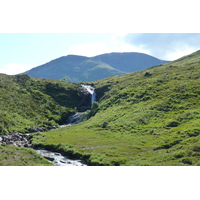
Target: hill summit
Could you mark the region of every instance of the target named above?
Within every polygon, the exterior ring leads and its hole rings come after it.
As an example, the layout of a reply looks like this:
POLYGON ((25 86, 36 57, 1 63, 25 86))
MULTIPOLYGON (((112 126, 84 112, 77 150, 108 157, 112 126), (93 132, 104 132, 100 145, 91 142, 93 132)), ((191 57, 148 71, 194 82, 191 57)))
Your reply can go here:
POLYGON ((38 78, 53 79, 59 80, 63 79, 69 82, 75 82, 73 83, 93 81, 103 79, 108 77, 113 76, 124 74, 137 71, 151 67, 155 65, 159 65, 168 62, 143 53, 129 52, 131 53, 109 53, 96 56, 92 57, 81 56, 75 55, 69 55, 58 58, 47 63, 34 68, 30 70, 23 73, 23 74, 27 74, 32 77, 38 78))

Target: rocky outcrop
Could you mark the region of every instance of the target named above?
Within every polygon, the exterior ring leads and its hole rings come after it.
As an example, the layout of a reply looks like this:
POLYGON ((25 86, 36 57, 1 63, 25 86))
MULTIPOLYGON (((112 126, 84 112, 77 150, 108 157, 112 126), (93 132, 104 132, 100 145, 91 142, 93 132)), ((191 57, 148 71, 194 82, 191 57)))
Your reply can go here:
POLYGON ((0 145, 7 145, 21 147, 25 147, 32 148, 32 146, 30 142, 31 133, 41 132, 48 131, 54 129, 59 128, 59 126, 52 126, 48 129, 46 129, 42 127, 37 127, 28 129, 28 133, 12 133, 5 135, 0 136, 0 145))
POLYGON ((68 125, 71 125, 76 124, 80 122, 81 122, 81 117, 83 114, 83 112, 78 112, 68 118, 68 122, 67 120, 68 125))
POLYGON ((85 112, 86 110, 90 110, 91 108, 91 94, 86 90, 82 88, 81 89, 80 91, 81 101, 77 109, 78 109, 78 112, 85 112))

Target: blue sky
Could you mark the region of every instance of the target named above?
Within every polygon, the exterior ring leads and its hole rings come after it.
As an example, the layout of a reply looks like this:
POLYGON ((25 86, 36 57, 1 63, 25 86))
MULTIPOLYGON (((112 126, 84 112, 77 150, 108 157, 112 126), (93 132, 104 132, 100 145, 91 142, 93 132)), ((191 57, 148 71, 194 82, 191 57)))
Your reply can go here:
POLYGON ((76 0, 71 1, 65 0, 36 0, 32 1, 22 0, 1 0, 0 5, 0 73, 13 74, 20 73, 37 66, 41 65, 59 57, 71 54, 90 56, 112 52, 142 52, 156 57, 160 59, 173 60, 193 52, 200 49, 199 10, 198 1, 194 0, 186 1, 181 2, 181 8, 179 1, 139 0, 141 1, 123 0, 112 1, 106 0, 84 0, 86 1, 76 0), (192 10, 192 12, 187 11, 192 10))
POLYGON ((174 60, 200 49, 200 33, 123 33, 117 32, 119 33, 0 33, 0 73, 15 74, 20 73, 37 66, 41 65, 59 57, 71 54, 89 56, 94 56, 100 54, 112 52, 139 52, 146 53, 161 59, 170 60, 174 60))

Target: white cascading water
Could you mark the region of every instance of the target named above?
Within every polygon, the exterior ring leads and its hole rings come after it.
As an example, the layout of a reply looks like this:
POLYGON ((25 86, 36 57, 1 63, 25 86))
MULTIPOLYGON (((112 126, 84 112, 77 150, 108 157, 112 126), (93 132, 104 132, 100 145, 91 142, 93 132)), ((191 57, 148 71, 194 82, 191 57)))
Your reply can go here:
MULTIPOLYGON (((58 153, 52 152, 45 150, 38 149, 37 152, 48 159, 50 159, 55 165, 64 166, 87 166, 84 164, 79 160, 71 160, 64 156, 58 153)), ((79 123, 81 120, 81 115, 84 113, 78 112, 77 113, 70 117, 70 123, 69 123, 65 125, 61 125, 60 127, 71 126, 71 125, 79 123)), ((83 89, 87 91, 90 95, 91 93, 91 106, 93 102, 96 101, 96 97, 95 88, 89 85, 81 85, 83 89)))
POLYGON ((89 93, 91 94, 91 105, 95 100, 96 102, 96 97, 95 88, 90 85, 81 85, 83 89, 84 89, 89 93))
MULTIPOLYGON (((70 126, 74 124, 76 124, 80 122, 81 122, 81 117, 83 114, 83 112, 78 112, 76 113, 70 117, 69 118, 69 123, 64 125, 59 126, 61 127, 70 126)), ((85 89, 90 95, 91 93, 91 107, 93 103, 95 100, 96 102, 96 97, 95 88, 89 85, 83 85, 83 84, 81 85, 84 91, 85 89)))

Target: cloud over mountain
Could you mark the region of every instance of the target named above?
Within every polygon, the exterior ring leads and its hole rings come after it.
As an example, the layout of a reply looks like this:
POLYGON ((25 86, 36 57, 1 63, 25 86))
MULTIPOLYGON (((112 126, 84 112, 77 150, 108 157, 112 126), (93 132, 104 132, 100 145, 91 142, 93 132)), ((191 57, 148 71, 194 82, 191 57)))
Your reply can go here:
POLYGON ((158 57, 161 59, 165 59, 170 60, 177 59, 177 56, 180 57, 193 52, 199 49, 200 47, 200 34, 198 33, 136 33, 130 33, 125 36, 125 41, 130 44, 134 46, 140 46, 149 51, 150 54, 154 56, 158 57))

